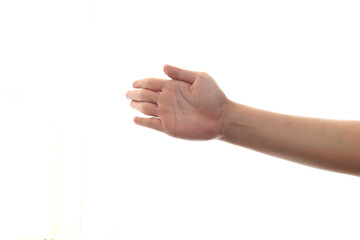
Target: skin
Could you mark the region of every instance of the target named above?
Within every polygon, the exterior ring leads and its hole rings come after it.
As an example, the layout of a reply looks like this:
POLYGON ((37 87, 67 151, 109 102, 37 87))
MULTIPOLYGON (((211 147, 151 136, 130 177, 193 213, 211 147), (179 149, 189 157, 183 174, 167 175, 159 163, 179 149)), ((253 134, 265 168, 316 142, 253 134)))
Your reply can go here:
POLYGON ((131 106, 141 112, 153 117, 149 118, 135 117, 134 122, 139 125, 154 129, 175 137, 190 140, 204 140, 217 139, 267 154, 302 164, 332 171, 360 176, 360 121, 322 119, 302 117, 276 113, 254 108, 233 102, 227 98, 210 75, 206 73, 186 70, 165 64, 164 71, 171 80, 152 78, 138 80, 133 83, 133 87, 140 90, 127 91, 126 97, 131 100, 131 106))

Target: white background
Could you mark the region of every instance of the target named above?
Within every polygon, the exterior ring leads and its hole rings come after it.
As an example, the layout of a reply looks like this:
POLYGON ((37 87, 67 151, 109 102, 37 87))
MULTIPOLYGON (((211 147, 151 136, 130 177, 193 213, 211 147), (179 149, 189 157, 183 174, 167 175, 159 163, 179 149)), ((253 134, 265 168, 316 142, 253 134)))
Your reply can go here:
POLYGON ((205 1, 133 0, 129 1, 91 0, 31 1, 1 0, 0 7, 0 235, 4 239, 167 239, 360 239, 360 181, 357 177, 315 169, 268 156, 219 141, 195 142, 174 139, 158 132, 136 126, 131 120, 137 113, 129 107, 125 94, 134 80, 147 77, 167 78, 161 69, 165 63, 192 70, 208 72, 231 100, 254 107, 289 114, 326 118, 360 120, 360 103, 358 89, 360 58, 360 7, 357 1, 205 1))

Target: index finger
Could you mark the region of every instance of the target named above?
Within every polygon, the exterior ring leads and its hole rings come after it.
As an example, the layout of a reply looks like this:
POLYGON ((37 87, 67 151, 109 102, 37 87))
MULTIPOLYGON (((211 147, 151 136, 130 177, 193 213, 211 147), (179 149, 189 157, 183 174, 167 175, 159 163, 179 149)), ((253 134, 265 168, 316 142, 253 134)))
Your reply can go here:
POLYGON ((135 88, 139 88, 148 89, 154 91, 161 92, 163 87, 168 80, 153 78, 144 78, 146 79, 137 80, 133 83, 133 87, 135 88))

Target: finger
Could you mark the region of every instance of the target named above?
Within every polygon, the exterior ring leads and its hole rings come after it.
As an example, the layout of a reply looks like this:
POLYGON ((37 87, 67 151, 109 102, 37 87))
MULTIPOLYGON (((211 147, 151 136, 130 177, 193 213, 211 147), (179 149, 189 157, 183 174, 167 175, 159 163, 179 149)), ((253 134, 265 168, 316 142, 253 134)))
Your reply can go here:
POLYGON ((135 117, 134 120, 135 123, 141 126, 147 127, 153 129, 160 131, 164 131, 161 120, 157 118, 147 118, 135 117))
POLYGON ((132 101, 130 106, 137 110, 143 113, 144 114, 152 116, 157 116, 157 105, 156 105, 152 103, 146 102, 142 102, 132 101))
POLYGON ((164 85, 168 80, 153 78, 144 78, 146 79, 137 80, 133 83, 133 87, 136 88, 142 88, 151 90, 159 92, 161 92, 164 85))
POLYGON ((137 101, 146 102, 157 103, 157 99, 159 95, 159 93, 153 91, 147 90, 136 90, 134 91, 128 91, 126 95, 127 98, 130 99, 137 101))
POLYGON ((169 65, 166 64, 163 69, 166 74, 171 78, 175 80, 179 80, 187 82, 191 84, 195 81, 198 76, 199 73, 194 71, 191 71, 179 68, 169 65))

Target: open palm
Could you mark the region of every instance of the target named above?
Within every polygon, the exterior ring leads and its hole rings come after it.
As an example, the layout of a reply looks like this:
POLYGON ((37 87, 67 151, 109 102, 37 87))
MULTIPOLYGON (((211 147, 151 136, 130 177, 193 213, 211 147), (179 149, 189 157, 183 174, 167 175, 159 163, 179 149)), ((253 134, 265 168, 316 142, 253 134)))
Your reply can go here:
POLYGON ((164 65, 164 72, 173 80, 150 78, 134 81, 133 87, 142 89, 127 92, 127 97, 133 100, 131 104, 132 107, 147 115, 154 116, 151 118, 144 118, 136 117, 134 120, 137 124, 155 129, 166 133, 171 136, 185 139, 200 140, 213 139, 221 136, 228 100, 212 78, 207 73, 190 71, 168 65, 164 65))

